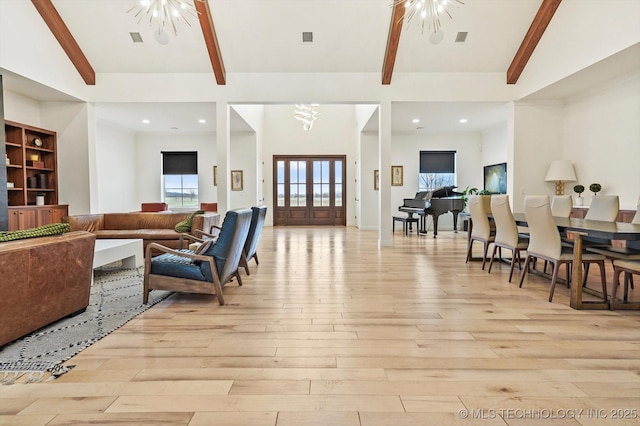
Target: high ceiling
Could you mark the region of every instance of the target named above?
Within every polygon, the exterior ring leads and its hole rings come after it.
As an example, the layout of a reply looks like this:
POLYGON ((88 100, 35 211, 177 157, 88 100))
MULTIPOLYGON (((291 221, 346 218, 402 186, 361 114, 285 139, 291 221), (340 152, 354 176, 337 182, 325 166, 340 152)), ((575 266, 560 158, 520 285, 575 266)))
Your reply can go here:
MULTIPOLYGON (((226 73, 267 73, 382 72, 391 21, 393 0, 206 0, 209 7, 226 73), (313 43, 302 43, 302 32, 313 32, 313 43)), ((200 25, 192 19, 191 26, 180 25, 177 36, 171 35, 169 45, 160 45, 153 37, 153 28, 143 19, 141 23, 128 11, 140 0, 50 0, 97 75, 105 73, 213 73, 211 62, 200 25), (142 38, 143 43, 134 43, 130 34, 138 32, 142 38)), ((430 43, 428 31, 423 34, 415 22, 403 28, 395 59, 394 73, 417 72, 502 72, 506 73, 543 0, 466 0, 463 5, 449 7, 452 18, 444 17, 442 25, 445 36, 439 44, 430 43), (468 32, 465 43, 455 43, 458 32, 468 32)), ((500 104, 426 104, 417 102, 394 106, 393 131, 417 131, 410 118, 430 119, 439 131, 460 131, 459 120, 463 112, 468 121, 467 131, 480 125, 488 127, 503 119, 500 104)), ((162 123, 161 115, 178 117, 208 106, 187 103, 147 104, 106 104, 97 111, 100 116, 137 131, 144 131, 132 123, 132 116, 154 115, 162 123)), ((192 121, 171 125, 185 131, 200 131, 215 124, 215 113, 205 126, 192 121)), ((9 76, 6 86, 10 90, 26 93, 29 85, 9 76)))

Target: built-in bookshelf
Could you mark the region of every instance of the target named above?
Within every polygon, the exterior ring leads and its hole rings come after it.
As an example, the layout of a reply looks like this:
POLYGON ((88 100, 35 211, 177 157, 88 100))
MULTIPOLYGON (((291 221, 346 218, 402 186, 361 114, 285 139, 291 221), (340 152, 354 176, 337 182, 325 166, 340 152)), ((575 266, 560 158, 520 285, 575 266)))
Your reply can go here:
POLYGON ((5 157, 7 176, 7 182, 8 204, 11 212, 23 211, 23 215, 34 216, 35 222, 30 220, 17 222, 10 219, 9 228, 16 229, 41 225, 58 221, 60 214, 47 215, 39 214, 44 205, 49 208, 45 211, 54 210, 68 210, 66 206, 58 206, 57 157, 56 132, 24 124, 9 121, 5 121, 5 157))

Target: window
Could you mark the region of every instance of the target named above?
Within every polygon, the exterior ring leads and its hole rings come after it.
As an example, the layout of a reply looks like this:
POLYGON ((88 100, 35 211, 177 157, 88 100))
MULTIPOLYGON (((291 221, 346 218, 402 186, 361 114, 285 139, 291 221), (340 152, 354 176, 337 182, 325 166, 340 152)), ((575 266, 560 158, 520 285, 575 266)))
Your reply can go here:
POLYGON ((456 184, 455 161, 456 151, 420 151, 419 191, 430 191, 445 186, 453 186, 456 184))
POLYGON ((163 160, 163 201, 167 203, 170 208, 195 208, 199 207, 198 194, 197 152, 162 152, 163 160))

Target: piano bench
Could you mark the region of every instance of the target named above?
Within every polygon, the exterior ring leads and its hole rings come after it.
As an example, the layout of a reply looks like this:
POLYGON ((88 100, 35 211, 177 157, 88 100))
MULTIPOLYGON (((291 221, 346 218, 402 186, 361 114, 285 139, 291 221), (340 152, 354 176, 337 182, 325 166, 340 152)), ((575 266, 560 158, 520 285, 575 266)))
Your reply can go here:
POLYGON ((415 223, 416 225, 416 231, 418 227, 418 223, 419 219, 417 218, 403 217, 393 216, 392 228, 392 232, 395 232, 395 222, 397 221, 402 222, 403 229, 404 235, 408 235, 409 230, 412 228, 412 224, 415 223))

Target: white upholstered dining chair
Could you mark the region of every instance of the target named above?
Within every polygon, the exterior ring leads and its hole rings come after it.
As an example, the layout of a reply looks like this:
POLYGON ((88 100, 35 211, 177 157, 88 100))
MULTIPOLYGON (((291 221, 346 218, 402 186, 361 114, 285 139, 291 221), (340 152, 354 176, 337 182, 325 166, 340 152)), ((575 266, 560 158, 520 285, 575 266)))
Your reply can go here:
POLYGON ((613 279, 612 291, 610 303, 610 309, 615 311, 617 300, 617 292, 620 280, 620 274, 624 272, 624 290, 623 299, 626 303, 628 300, 628 295, 629 285, 633 283, 631 278, 633 274, 640 274, 640 260, 626 260, 621 259, 613 261, 614 270, 613 279))
MULTIPOLYGON (((571 276, 570 272, 573 265, 573 252, 571 247, 563 246, 561 240, 559 232, 552 215, 548 196, 526 196, 524 202, 525 215, 530 232, 530 239, 526 254, 525 263, 521 274, 519 286, 522 287, 525 277, 528 272, 531 260, 539 258, 548 262, 553 266, 549 296, 549 301, 552 301, 560 266, 565 265, 567 283, 570 283, 571 276)), ((596 263, 600 266, 602 289, 605 300, 607 295, 604 263, 605 257, 602 255, 584 252, 582 257, 583 263, 596 263)))
POLYGON ((504 248, 511 251, 511 259, 510 272, 508 282, 511 282, 514 269, 516 262, 520 268, 521 257, 520 252, 526 250, 528 243, 528 239, 519 235, 517 226, 515 222, 509 202, 509 195, 493 195, 491 198, 491 208, 496 230, 494 241, 494 246, 488 271, 490 273, 498 250, 501 259, 501 249, 504 248))
POLYGON ((615 195, 603 195, 599 196, 595 196, 592 200, 588 210, 584 218, 586 220, 593 220, 611 222, 615 221, 619 211, 619 196, 615 195))
POLYGON ((573 207, 573 203, 572 199, 570 195, 554 195, 551 201, 551 209, 553 217, 563 217, 567 218, 571 215, 573 207))
POLYGON ((488 212, 485 207, 483 201, 484 197, 473 195, 468 198, 467 203, 469 207, 469 211, 471 216, 472 225, 471 234, 468 243, 468 247, 466 261, 467 263, 472 257, 473 242, 477 241, 483 243, 483 250, 482 269, 484 270, 489 246, 494 240, 495 236, 492 232, 488 217, 488 212))

